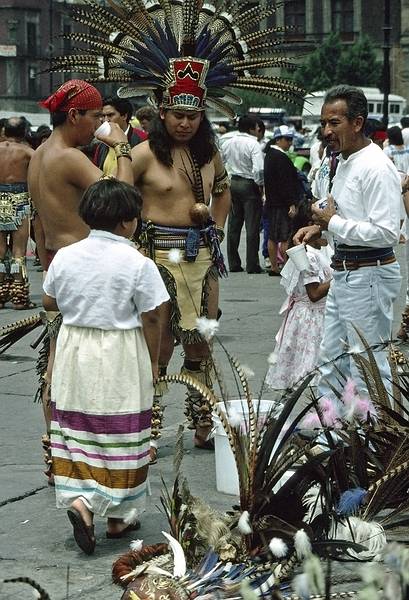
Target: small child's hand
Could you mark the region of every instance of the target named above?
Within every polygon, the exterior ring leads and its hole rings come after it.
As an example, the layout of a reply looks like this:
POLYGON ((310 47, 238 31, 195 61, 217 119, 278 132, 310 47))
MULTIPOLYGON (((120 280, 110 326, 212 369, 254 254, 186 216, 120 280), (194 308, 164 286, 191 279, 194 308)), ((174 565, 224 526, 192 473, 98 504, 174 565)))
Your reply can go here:
POLYGON ((158 363, 151 363, 152 375, 154 381, 158 379, 159 375, 159 370, 158 363))

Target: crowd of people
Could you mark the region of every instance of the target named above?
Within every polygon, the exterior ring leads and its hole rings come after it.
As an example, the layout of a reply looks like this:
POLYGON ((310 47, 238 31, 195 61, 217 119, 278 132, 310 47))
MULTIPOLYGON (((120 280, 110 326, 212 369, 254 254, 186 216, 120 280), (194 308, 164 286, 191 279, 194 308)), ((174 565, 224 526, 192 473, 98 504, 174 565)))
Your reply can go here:
POLYGON ((264 273, 259 261, 261 230, 270 263, 269 275, 280 277, 288 296, 266 383, 274 389, 292 388, 300 377, 320 365, 315 378, 319 395, 336 401, 340 370, 355 380, 359 393, 365 394, 365 384, 350 352, 363 351, 360 335, 375 348, 380 374, 388 386, 390 371, 384 347, 376 347, 391 337, 393 305, 402 282, 393 247, 399 242, 403 185, 408 168, 401 130, 388 129, 389 144, 383 150, 366 136, 367 102, 361 90, 343 85, 328 91, 322 109, 320 150, 309 188, 287 154, 294 140, 294 131, 284 124, 275 129, 268 144, 263 143, 264 125, 251 114, 238 120, 238 134, 216 136, 205 112, 204 93, 193 108, 182 103, 180 93, 164 95, 157 111, 148 106, 138 110, 135 124, 131 102, 115 96, 103 99, 95 87, 81 80, 69 80, 41 104, 50 111, 52 130, 39 129, 35 151, 27 141, 27 124, 20 117, 4 123, 4 139, 0 144, 0 226, 2 238, 0 265, 0 302, 19 308, 30 308, 25 257, 31 209, 34 233, 45 278, 43 303, 48 319, 46 363, 42 375, 42 395, 51 464, 49 479, 55 487, 57 506, 67 508, 77 545, 88 555, 95 551, 94 514, 107 518, 107 537, 120 537, 140 525, 136 517, 143 511, 148 465, 157 462, 165 385, 157 379, 165 374, 176 344, 182 345, 184 360, 180 371, 189 377, 185 410, 198 449, 212 449, 212 411, 200 389, 200 384, 211 388, 214 375, 209 337, 198 324, 202 318, 211 326, 219 317, 219 279, 227 274, 221 249, 227 219, 227 259, 230 273, 243 271, 239 249, 241 230, 246 225, 246 273, 264 273), (287 260, 286 249, 305 243, 308 268, 301 269, 287 260), (96 132, 104 120, 109 123, 109 132, 96 132))

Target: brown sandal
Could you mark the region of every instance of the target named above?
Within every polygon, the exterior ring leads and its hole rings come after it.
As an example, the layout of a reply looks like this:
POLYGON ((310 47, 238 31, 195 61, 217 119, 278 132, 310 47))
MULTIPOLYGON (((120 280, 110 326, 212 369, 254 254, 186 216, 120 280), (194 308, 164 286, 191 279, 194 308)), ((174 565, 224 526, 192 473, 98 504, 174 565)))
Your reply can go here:
POLYGON ((87 526, 82 516, 78 510, 72 507, 67 509, 67 515, 73 527, 73 533, 75 541, 81 550, 88 555, 90 555, 94 553, 96 542, 94 532, 94 525, 87 526))

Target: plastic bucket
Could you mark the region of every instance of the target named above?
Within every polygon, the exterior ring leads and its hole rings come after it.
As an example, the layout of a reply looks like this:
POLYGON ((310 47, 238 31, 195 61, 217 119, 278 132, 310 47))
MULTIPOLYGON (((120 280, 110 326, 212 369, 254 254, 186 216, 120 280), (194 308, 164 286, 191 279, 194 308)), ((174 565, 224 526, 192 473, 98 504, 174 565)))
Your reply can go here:
MULTIPOLYGON (((217 414, 213 413, 213 421, 215 429, 215 454, 216 476, 216 488, 220 492, 239 496, 239 485, 237 469, 232 451, 225 431, 217 414)), ((246 423, 248 423, 248 407, 246 401, 241 399, 229 401, 229 405, 242 419, 242 428, 246 431, 246 423)), ((265 420, 266 416, 272 408, 273 402, 269 400, 261 400, 258 412, 258 424, 260 428, 265 420)), ((219 402, 218 405, 219 410, 225 413, 226 409, 223 402, 219 402)), ((258 400, 253 400, 254 409, 257 413, 258 400)))

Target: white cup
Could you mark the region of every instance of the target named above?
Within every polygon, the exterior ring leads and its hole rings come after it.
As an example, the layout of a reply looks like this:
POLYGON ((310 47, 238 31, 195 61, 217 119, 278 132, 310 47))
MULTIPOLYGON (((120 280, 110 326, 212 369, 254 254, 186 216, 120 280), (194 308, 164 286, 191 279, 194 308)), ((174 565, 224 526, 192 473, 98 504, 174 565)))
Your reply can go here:
POLYGON ((110 134, 111 133, 111 129, 110 125, 108 121, 105 121, 97 128, 94 134, 97 138, 100 136, 106 136, 110 134))
POLYGON ((300 244, 287 250, 286 252, 288 256, 292 261, 297 268, 301 271, 309 269, 310 266, 305 246, 304 244, 300 244))

